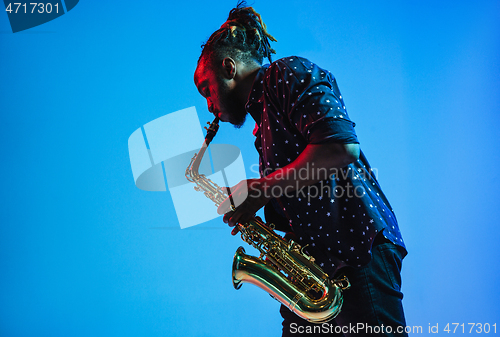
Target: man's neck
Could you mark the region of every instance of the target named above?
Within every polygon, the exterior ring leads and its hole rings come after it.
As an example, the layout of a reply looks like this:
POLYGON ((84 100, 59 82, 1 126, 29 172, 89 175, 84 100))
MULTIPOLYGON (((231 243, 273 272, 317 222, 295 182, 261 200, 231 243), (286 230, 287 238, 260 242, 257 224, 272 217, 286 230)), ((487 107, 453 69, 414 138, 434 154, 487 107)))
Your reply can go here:
POLYGON ((240 67, 239 76, 239 83, 237 87, 238 95, 240 100, 247 102, 249 98, 254 82, 256 76, 261 68, 261 65, 255 62, 249 64, 245 64, 240 67))

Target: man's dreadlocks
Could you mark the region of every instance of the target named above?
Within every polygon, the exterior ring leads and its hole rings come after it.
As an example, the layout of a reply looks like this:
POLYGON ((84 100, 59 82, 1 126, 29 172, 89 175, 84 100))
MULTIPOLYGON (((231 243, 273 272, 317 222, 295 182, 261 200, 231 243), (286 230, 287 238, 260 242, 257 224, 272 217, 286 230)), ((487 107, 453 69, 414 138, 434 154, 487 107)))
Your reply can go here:
POLYGON ((270 46, 269 40, 277 42, 277 40, 267 32, 266 26, 262 20, 261 16, 251 7, 246 7, 246 1, 240 1, 237 6, 230 11, 228 18, 224 24, 216 31, 212 34, 206 43, 202 45, 202 51, 198 63, 204 57, 208 56, 207 60, 211 59, 216 62, 227 56, 238 58, 244 61, 255 60, 261 65, 264 57, 272 63, 271 54, 276 53, 270 46))

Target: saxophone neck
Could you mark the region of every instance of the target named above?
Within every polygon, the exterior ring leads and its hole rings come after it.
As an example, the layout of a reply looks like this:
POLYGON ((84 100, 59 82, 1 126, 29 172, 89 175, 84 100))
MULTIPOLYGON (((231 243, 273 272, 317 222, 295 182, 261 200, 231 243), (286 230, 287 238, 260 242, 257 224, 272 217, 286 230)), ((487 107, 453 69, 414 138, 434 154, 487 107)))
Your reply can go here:
POLYGON ((206 150, 211 142, 215 136, 219 128, 219 119, 217 116, 212 123, 207 122, 209 125, 209 127, 205 127, 207 133, 204 141, 199 151, 192 159, 190 164, 186 170, 186 177, 190 176, 192 178, 196 179, 199 175, 198 170, 206 150))

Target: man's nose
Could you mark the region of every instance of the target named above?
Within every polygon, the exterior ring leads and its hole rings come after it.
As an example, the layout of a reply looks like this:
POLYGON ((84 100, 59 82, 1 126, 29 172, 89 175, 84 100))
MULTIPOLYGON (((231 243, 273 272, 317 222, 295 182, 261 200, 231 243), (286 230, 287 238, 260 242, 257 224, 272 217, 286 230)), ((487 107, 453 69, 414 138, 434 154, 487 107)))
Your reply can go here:
POLYGON ((213 113, 213 105, 210 99, 207 98, 207 103, 208 109, 210 113, 213 113))

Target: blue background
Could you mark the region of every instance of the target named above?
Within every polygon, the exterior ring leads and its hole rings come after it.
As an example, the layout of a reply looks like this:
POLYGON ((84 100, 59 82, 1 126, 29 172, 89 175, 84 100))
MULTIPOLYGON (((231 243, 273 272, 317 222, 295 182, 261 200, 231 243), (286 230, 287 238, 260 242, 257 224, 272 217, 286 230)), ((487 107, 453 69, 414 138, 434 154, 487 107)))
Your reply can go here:
MULTIPOLYGON (((195 105, 202 123, 212 119, 192 80, 201 45, 224 21, 236 1, 86 1, 58 19, 23 32, 12 34, 6 13, 0 15, 0 177, 0 336, 280 336, 279 304, 258 288, 246 284, 238 291, 233 289, 230 275, 232 256, 242 240, 231 236, 220 218, 180 231, 169 193, 139 191, 134 185, 126 144, 131 132, 157 117, 195 105)), ((495 323, 500 331, 499 287, 499 175, 500 1, 347 2, 343 1, 257 1, 253 4, 279 42, 274 44, 279 57, 301 54, 335 74, 364 150, 396 212, 410 253, 403 265, 404 302, 408 325, 424 327, 438 323, 441 331, 446 323, 495 323)), ((250 120, 240 131, 224 124, 215 141, 233 144, 241 148, 247 169, 257 162, 250 120)))

